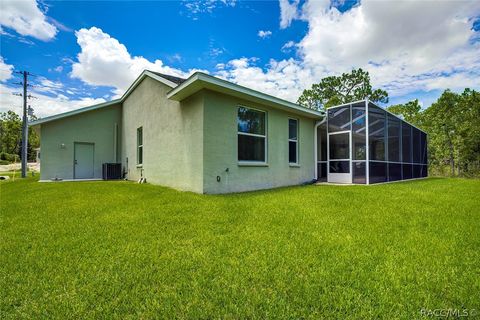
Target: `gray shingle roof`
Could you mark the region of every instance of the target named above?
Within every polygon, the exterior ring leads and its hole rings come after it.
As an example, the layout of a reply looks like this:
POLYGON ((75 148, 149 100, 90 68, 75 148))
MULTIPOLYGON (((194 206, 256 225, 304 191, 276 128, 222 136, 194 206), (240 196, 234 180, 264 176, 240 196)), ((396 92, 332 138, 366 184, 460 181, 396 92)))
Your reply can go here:
POLYGON ((149 70, 147 70, 155 74, 179 85, 185 81, 186 81, 186 79, 161 73, 149 70))

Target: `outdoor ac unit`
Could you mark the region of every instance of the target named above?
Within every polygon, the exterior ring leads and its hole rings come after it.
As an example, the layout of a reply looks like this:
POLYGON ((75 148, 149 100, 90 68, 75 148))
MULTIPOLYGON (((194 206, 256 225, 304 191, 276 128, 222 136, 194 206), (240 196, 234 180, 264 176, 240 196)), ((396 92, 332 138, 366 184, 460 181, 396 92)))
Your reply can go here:
POLYGON ((104 180, 110 180, 121 179, 122 177, 121 164, 119 163, 104 163, 102 167, 102 176, 104 180))

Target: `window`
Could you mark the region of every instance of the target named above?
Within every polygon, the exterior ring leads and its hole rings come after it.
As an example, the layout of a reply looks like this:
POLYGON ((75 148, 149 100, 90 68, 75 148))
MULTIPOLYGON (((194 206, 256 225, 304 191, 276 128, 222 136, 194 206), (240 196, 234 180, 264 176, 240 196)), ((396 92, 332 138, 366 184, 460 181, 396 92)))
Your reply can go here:
POLYGON ((138 129, 137 127, 137 163, 138 165, 142 165, 143 163, 143 127, 139 127, 138 129))
POLYGON ((238 161, 266 162, 266 113, 262 111, 252 109, 244 107, 239 107, 238 110, 237 120, 238 132, 238 161))
POLYGON ((289 135, 288 139, 289 151, 289 163, 293 164, 297 164, 298 162, 298 120, 294 119, 289 119, 289 135))

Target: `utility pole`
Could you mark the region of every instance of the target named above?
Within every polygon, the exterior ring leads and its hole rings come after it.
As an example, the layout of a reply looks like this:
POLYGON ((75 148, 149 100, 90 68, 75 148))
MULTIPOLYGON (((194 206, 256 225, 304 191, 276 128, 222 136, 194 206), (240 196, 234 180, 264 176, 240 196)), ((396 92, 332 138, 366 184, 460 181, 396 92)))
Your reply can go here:
POLYGON ((21 174, 22 178, 26 177, 27 166, 28 148, 28 115, 27 117, 28 112, 27 99, 34 97, 27 95, 28 79, 29 72, 25 71, 16 71, 14 72, 23 75, 23 82, 14 84, 23 85, 23 94, 18 93, 14 93, 14 95, 23 96, 23 109, 22 134, 21 157, 21 174))
POLYGON ((27 104, 27 80, 28 72, 23 70, 23 113, 22 136, 22 150, 21 154, 22 158, 22 178, 26 177, 27 168, 28 148, 28 127, 27 104))
POLYGON ((28 76, 32 74, 27 71, 14 71, 14 73, 21 74, 23 77, 23 82, 13 83, 14 85, 23 85, 23 93, 13 93, 13 95, 19 96, 23 96, 23 109, 22 134, 21 157, 21 173, 22 179, 26 177, 28 158, 28 115, 33 115, 33 108, 27 104, 27 99, 37 99, 37 97, 27 94, 27 87, 32 85, 28 84, 28 76))

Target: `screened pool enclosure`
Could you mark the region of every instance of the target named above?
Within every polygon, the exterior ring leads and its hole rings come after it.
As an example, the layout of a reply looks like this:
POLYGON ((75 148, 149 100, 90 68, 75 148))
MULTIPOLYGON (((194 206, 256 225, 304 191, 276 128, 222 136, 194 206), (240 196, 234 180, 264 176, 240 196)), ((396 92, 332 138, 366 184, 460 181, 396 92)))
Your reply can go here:
POLYGON ((328 108, 326 120, 317 125, 317 162, 316 175, 318 180, 339 183, 369 184, 402 180, 427 177, 427 137, 426 133, 396 116, 366 100, 328 108))

